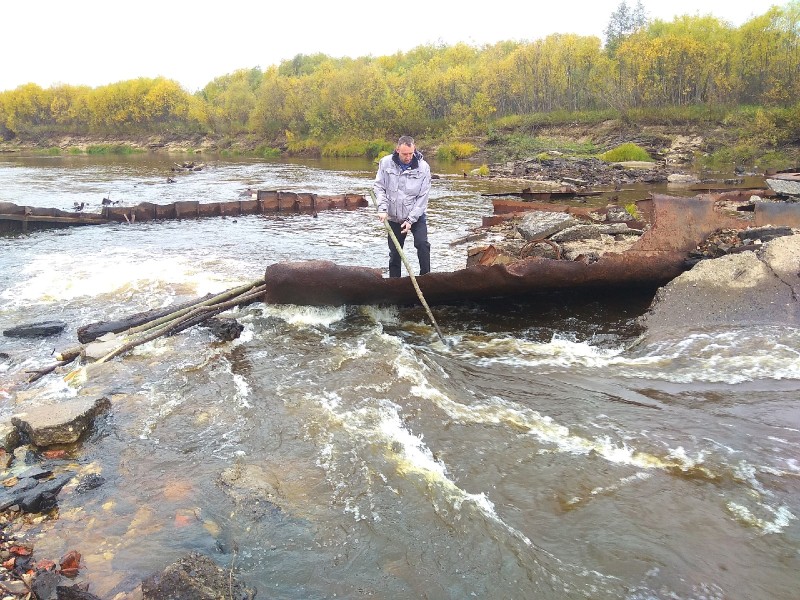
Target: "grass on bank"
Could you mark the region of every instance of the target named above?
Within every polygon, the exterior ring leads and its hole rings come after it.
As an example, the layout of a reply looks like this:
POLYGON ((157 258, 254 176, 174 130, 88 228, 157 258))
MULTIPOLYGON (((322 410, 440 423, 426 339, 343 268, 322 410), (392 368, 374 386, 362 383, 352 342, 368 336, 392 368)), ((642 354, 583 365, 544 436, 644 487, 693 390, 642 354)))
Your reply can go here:
MULTIPOLYGON (((560 155, 579 158, 601 156, 607 160, 651 160, 634 147, 616 148, 604 154, 608 147, 592 140, 592 131, 607 130, 618 138, 636 138, 643 126, 662 126, 702 136, 705 141, 703 150, 697 153, 696 162, 701 167, 725 169, 735 166, 767 168, 785 168, 797 165, 800 152, 800 101, 793 106, 781 107, 694 105, 616 110, 607 108, 590 111, 559 111, 522 115, 510 115, 475 123, 474 131, 464 134, 470 141, 452 133, 452 123, 445 119, 430 123, 415 133, 427 157, 443 162, 474 159, 480 150, 482 160, 497 162, 534 157, 547 158, 560 155)), ((215 141, 222 155, 273 159, 286 155, 293 156, 377 158, 391 152, 394 147, 396 133, 361 139, 351 133, 333 138, 309 138, 300 133, 287 132, 285 141, 258 140, 254 135, 248 135, 245 143, 241 137, 220 136, 215 141)), ((59 154, 125 155, 144 151, 135 146, 124 144, 96 144, 88 147, 42 148, 37 153, 55 156, 59 154)), ((47 139, 47 131, 37 131, 37 137, 47 139)))
POLYGON ((653 162, 652 158, 647 151, 636 144, 628 142, 620 145, 599 155, 600 159, 607 162, 617 162, 636 161, 653 162))
POLYGON ((108 154, 117 155, 127 155, 144 152, 143 150, 127 144, 100 144, 96 145, 89 145, 86 149, 86 154, 93 155, 104 155, 108 154))

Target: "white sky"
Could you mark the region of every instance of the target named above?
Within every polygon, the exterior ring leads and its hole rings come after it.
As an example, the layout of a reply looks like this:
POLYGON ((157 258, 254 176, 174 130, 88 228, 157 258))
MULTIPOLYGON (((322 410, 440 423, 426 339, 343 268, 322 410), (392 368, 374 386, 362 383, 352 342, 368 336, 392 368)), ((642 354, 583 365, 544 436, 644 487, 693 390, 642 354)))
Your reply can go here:
MULTIPOLYGON (((31 82, 47 87, 58 83, 97 86, 140 77, 166 77, 177 81, 192 93, 217 77, 244 68, 267 68, 299 53, 310 54, 321 52, 335 57, 391 54, 429 43, 480 45, 505 40, 536 40, 555 32, 601 36, 620 0, 490 0, 486 1, 386 0, 275 0, 218 2, 159 0, 1 0, 0 11, 0 92, 31 82)), ((650 19, 672 20, 677 15, 712 15, 735 26, 786 2, 765 0, 641 0, 650 19)))

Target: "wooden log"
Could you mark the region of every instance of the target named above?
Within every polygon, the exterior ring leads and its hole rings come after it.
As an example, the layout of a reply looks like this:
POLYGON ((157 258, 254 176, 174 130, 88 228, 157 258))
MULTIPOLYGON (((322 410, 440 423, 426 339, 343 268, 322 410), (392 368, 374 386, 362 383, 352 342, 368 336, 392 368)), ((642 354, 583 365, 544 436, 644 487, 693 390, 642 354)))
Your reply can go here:
POLYGON ((171 305, 165 308, 155 309, 138 313, 118 320, 110 321, 101 321, 82 326, 77 329, 78 340, 81 344, 85 344, 95 340, 103 335, 107 333, 118 333, 171 314, 188 307, 193 306, 203 301, 214 297, 214 294, 208 294, 202 298, 171 305))

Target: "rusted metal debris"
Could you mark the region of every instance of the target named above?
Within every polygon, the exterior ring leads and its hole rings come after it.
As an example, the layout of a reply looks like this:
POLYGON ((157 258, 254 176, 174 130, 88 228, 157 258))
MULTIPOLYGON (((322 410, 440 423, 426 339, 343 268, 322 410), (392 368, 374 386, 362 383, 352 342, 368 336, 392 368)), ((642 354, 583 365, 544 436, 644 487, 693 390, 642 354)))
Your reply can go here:
POLYGON ((0 231, 25 231, 36 229, 82 225, 94 225, 125 222, 131 223, 161 220, 260 214, 314 214, 320 211, 335 209, 354 209, 369 206, 368 202, 363 195, 347 194, 321 196, 313 193, 264 190, 258 190, 248 199, 221 202, 203 203, 196 201, 181 201, 163 205, 147 202, 132 206, 119 206, 103 205, 100 213, 71 212, 58 209, 21 206, 6 202, 0 202, 0 231))
MULTIPOLYGON (((642 288, 657 289, 686 270, 688 254, 710 234, 721 229, 746 229, 752 222, 723 213, 709 198, 682 198, 654 194, 650 199, 636 203, 650 227, 630 249, 622 253, 606 254, 593 262, 558 260, 536 257, 528 257, 506 264, 477 265, 451 272, 434 272, 418 277, 418 283, 429 303, 434 304, 562 290, 583 290, 609 288, 642 288)), ((414 304, 417 298, 409 278, 384 278, 380 269, 337 265, 327 260, 271 264, 265 272, 266 302, 312 305, 373 304, 414 304)), ((567 210, 563 207, 547 206, 551 210, 567 210)))
POLYGON ((530 188, 526 188, 519 192, 495 193, 486 193, 481 195, 485 197, 516 197, 526 201, 549 201, 559 199, 563 199, 600 196, 604 192, 598 191, 594 191, 578 190, 570 186, 562 186, 556 189, 545 191, 534 191, 530 188))

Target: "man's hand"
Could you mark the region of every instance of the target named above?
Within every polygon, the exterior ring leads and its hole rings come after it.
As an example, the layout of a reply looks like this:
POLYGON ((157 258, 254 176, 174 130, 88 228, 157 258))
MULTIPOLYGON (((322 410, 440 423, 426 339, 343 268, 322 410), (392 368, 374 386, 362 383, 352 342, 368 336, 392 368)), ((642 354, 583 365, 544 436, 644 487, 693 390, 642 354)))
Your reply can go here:
POLYGON ((384 212, 382 213, 378 213, 377 215, 378 219, 382 222, 385 222, 388 216, 388 214, 384 212))
POLYGON ((401 225, 401 233, 405 235, 406 234, 408 234, 411 228, 411 224, 410 222, 406 220, 401 225))

